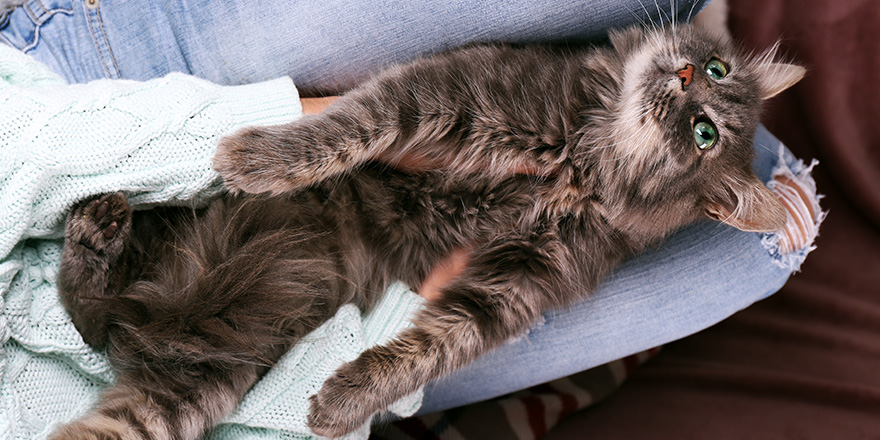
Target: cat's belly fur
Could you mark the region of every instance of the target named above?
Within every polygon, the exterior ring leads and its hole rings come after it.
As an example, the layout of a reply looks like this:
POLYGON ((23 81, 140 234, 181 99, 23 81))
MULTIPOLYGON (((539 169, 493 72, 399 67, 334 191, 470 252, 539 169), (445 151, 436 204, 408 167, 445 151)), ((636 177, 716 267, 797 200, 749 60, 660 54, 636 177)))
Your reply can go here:
MULTIPOLYGON (((152 318, 164 319, 162 315, 185 315, 190 310, 211 307, 236 318, 233 327, 248 328, 261 319, 278 330, 260 354, 275 360, 303 335, 333 315, 342 304, 353 303, 364 309, 371 307, 390 281, 397 279, 417 288, 435 265, 452 251, 492 238, 499 228, 512 228, 528 210, 535 208, 535 200, 522 185, 537 186, 540 182, 532 177, 513 177, 499 185, 449 182, 441 173, 408 174, 370 165, 352 177, 348 177, 286 197, 274 197, 223 195, 198 211, 186 208, 163 208, 134 213, 128 271, 120 278, 135 282, 119 290, 136 298, 152 318), (271 269, 274 280, 260 278, 251 286, 223 285, 205 276, 205 269, 216 268, 241 275, 244 284, 255 258, 271 269), (285 319, 257 308, 254 314, 249 312, 263 295, 267 303, 311 317, 285 327, 285 319), (143 293, 130 286, 145 280, 160 287, 143 293), (246 297, 231 295, 223 290, 245 288, 252 292, 246 297), (300 291, 272 284, 301 285, 300 291), (254 258, 237 260, 240 253, 254 254, 254 258), (257 243, 270 236, 268 244, 257 243)), ((143 320, 136 325, 145 328, 154 324, 143 320)))

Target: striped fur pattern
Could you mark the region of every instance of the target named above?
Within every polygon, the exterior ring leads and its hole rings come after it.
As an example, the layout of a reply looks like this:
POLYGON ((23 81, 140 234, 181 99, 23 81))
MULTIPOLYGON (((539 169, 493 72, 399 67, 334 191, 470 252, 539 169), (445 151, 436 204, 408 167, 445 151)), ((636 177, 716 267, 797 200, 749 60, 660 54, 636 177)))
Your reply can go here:
POLYGON ((611 45, 572 47, 485 45, 453 51, 392 68, 342 98, 324 113, 281 126, 246 129, 221 141, 214 165, 234 192, 199 210, 170 209, 131 213, 121 193, 82 202, 70 215, 60 285, 65 302, 87 342, 106 347, 121 379, 91 414, 59 431, 55 438, 194 439, 218 421, 286 348, 348 301, 367 309, 392 278, 418 287, 434 265, 456 249, 469 249, 467 267, 414 319, 414 326, 387 344, 373 348, 339 369, 313 398, 309 422, 315 433, 334 438, 356 429, 392 402, 529 329, 546 311, 584 299, 623 258, 654 244, 675 229, 708 215, 745 230, 772 231, 783 226, 785 212, 750 170, 751 145, 763 100, 799 80, 804 70, 762 58, 741 56, 723 40, 684 24, 673 29, 633 29, 611 34, 611 45), (713 149, 699 150, 693 140, 694 120, 712 119, 720 134, 713 149), (711 57, 723 60, 731 72, 723 80, 710 79, 702 68, 711 57), (698 66, 687 88, 675 72, 686 64, 698 66))

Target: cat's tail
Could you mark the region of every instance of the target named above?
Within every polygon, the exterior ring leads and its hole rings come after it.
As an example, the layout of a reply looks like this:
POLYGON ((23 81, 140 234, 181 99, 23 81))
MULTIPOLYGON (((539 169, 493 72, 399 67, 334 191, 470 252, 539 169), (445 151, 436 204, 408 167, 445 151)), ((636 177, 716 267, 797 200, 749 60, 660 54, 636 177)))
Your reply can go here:
MULTIPOLYGON (((107 439, 130 440, 195 440, 201 438, 204 433, 224 417, 230 414, 251 383, 242 376, 238 381, 232 380, 215 381, 209 386, 178 395, 167 391, 160 391, 145 378, 132 379, 121 377, 120 382, 106 391, 97 407, 79 419, 60 428, 50 436, 49 440, 86 440, 107 439)), ((255 374, 250 378, 255 381, 255 374)))

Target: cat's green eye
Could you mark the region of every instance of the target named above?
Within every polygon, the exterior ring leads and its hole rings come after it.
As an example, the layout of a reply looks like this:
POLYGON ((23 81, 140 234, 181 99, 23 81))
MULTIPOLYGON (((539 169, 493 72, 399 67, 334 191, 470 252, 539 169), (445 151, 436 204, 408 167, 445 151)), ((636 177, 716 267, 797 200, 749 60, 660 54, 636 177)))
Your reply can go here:
POLYGON ((701 150, 707 150, 712 148, 716 142, 718 137, 717 131, 715 127, 712 123, 705 121, 699 121, 694 124, 693 129, 694 140, 697 147, 701 150))
POLYGON ((724 63, 717 59, 713 58, 704 66, 704 70, 707 75, 715 80, 719 80, 725 77, 728 73, 728 68, 724 63))

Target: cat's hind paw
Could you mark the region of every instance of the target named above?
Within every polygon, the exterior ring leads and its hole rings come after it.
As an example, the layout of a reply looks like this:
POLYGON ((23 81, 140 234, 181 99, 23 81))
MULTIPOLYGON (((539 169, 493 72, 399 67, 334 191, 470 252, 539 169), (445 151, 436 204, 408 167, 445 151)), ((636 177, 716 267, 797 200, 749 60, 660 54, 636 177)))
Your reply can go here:
POLYGON ((370 405, 358 401, 357 395, 365 391, 362 387, 358 387, 338 372, 326 380, 319 392, 310 398, 311 407, 307 420, 309 428, 316 434, 330 438, 336 438, 341 437, 356 430, 368 422, 374 413, 369 410, 370 405))
POLYGON ((125 238, 130 233, 132 212, 124 193, 117 192, 85 200, 74 206, 67 218, 65 236, 69 246, 79 246, 97 254, 106 256, 112 259, 117 258, 123 250, 125 238))

